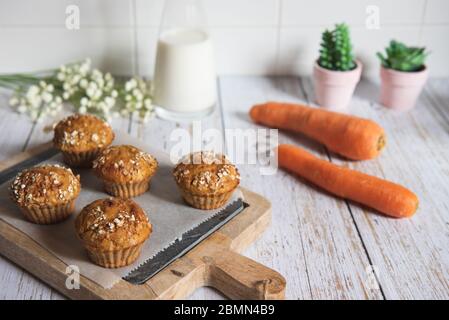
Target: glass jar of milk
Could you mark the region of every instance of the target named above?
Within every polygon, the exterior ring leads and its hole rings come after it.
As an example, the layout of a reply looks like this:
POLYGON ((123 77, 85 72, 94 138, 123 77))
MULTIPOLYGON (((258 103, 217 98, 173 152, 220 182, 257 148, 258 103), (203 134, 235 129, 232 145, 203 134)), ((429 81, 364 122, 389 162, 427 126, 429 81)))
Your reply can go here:
POLYGON ((212 42, 206 27, 206 21, 204 11, 200 0, 166 0, 163 13, 158 42, 154 75, 154 101, 158 116, 166 119, 177 120, 187 120, 200 118, 212 112, 216 103, 216 76, 212 42))

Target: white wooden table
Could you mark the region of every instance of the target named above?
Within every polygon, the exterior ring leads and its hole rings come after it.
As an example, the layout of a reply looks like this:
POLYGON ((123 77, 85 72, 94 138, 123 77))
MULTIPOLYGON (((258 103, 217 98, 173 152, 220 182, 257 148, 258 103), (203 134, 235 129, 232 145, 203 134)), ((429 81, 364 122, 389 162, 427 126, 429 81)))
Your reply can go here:
MULTIPOLYGON (((260 176, 256 166, 241 166, 242 185, 266 196, 273 203, 273 223, 261 239, 246 251, 246 255, 282 273, 287 280, 287 299, 449 299, 449 79, 435 80, 428 82, 416 108, 405 114, 396 114, 380 106, 376 103, 378 87, 367 81, 360 83, 350 107, 351 113, 375 120, 386 129, 388 141, 386 149, 378 159, 361 162, 348 162, 327 151, 324 147, 298 135, 280 133, 279 141, 297 144, 328 160, 403 184, 417 193, 420 199, 420 208, 412 219, 396 220, 378 215, 372 211, 321 192, 287 173, 280 171, 274 176, 260 176), (377 277, 373 277, 372 268, 378 271, 377 277)), ((253 104, 273 100, 300 102, 314 101, 310 79, 278 77, 221 77, 218 82, 220 94, 220 106, 212 116, 203 121, 203 128, 239 128, 258 127, 249 121, 247 112, 253 104)), ((7 105, 7 97, 2 96, 0 102, 0 162, 21 151, 37 146, 51 139, 51 134, 45 133, 43 128, 50 123, 33 124, 26 118, 13 113, 7 105)), ((63 297, 40 281, 0 256, 0 299, 59 299, 63 297)), ((142 127, 134 119, 114 121, 113 126, 166 150, 170 149, 169 134, 173 128, 190 126, 156 119, 142 127)), ((191 299, 220 299, 222 294, 204 287, 193 294, 191 299)))

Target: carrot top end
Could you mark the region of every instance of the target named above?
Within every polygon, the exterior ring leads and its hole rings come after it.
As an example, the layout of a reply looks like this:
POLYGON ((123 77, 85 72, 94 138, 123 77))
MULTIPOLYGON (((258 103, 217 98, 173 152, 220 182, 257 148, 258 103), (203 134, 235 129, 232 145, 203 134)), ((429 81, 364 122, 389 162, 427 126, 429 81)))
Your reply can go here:
POLYGON ((386 143, 386 137, 383 133, 379 138, 377 142, 377 150, 380 151, 385 147, 386 143))

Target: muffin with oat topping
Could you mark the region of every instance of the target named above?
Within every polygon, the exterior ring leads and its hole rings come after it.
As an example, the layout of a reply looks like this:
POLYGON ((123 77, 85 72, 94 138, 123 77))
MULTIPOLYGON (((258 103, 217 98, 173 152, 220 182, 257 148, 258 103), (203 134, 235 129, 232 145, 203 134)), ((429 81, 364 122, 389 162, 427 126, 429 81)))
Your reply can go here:
POLYGON ((114 196, 125 198, 135 197, 145 192, 149 189, 150 181, 157 169, 158 165, 157 160, 149 154, 131 145, 119 145, 117 146, 111 146, 102 151, 93 163, 93 168, 96 175, 103 180, 105 191, 114 196))
POLYGON ((178 163, 173 172, 174 177, 184 199, 187 203, 196 208, 206 210, 219 208, 225 204, 239 184, 240 180, 240 176, 237 169, 224 155, 215 153, 211 151, 194 152, 186 156, 178 163))
POLYGON ((89 258, 96 264, 108 268, 116 268, 125 266, 131 264, 138 258, 143 244, 148 238, 152 231, 152 226, 147 216, 141 207, 131 199, 113 198, 97 200, 84 207, 76 219, 75 226, 78 235, 87 251, 89 258))
POLYGON ((10 188, 11 199, 15 202, 29 221, 39 224, 52 224, 66 219, 74 210, 74 203, 80 192, 81 188, 79 176, 75 176, 71 170, 58 165, 43 165, 25 170, 19 173, 12 182, 10 188))
POLYGON ((112 142, 114 138, 114 134, 109 124, 96 116, 88 115, 74 114, 60 121, 56 126, 54 130, 54 135, 53 142, 54 146, 62 152, 65 162, 69 165, 75 167, 91 167, 93 161, 101 150, 109 146, 112 142))

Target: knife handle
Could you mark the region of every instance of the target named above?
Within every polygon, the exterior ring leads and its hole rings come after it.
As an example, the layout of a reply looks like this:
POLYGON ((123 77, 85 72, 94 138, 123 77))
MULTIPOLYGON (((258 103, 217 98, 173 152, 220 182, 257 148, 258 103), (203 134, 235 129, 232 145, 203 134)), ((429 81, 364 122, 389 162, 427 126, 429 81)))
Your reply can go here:
POLYGON ((251 259, 225 248, 221 248, 217 246, 212 255, 203 256, 203 262, 205 262, 207 267, 207 284, 213 287, 232 299, 254 299, 261 300, 284 299, 286 283, 285 278, 277 272, 251 259))

